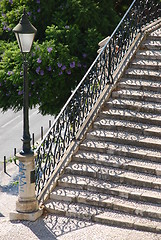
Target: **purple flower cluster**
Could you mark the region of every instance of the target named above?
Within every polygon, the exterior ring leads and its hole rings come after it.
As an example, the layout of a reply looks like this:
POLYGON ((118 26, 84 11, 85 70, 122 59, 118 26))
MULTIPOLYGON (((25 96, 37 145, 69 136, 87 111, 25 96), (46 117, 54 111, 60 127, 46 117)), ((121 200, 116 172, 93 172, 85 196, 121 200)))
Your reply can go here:
POLYGON ((10 76, 14 74, 14 72, 12 71, 8 71, 7 74, 8 75, 10 76))
POLYGON ((52 51, 52 47, 48 47, 47 50, 49 53, 52 51))
MULTIPOLYGON (((72 73, 72 69, 76 67, 76 63, 77 62, 73 61, 69 63, 69 67, 68 69, 66 65, 65 64, 64 66, 62 62, 57 62, 57 65, 59 69, 58 75, 60 76, 65 72, 67 73, 65 74, 71 75, 72 73)), ((43 69, 42 70, 40 66, 39 65, 36 69, 36 73, 39 75, 43 76, 45 73, 43 69)), ((53 69, 51 65, 48 65, 46 68, 47 71, 50 72, 55 72, 55 70, 53 69)), ((42 61, 41 57, 38 57, 37 59, 37 63, 41 64, 42 62, 42 61)), ((47 47, 48 54, 49 53, 54 49, 51 47, 47 47)), ((81 63, 77 63, 77 67, 82 67, 82 64, 81 63)), ((32 82, 31 84, 33 84, 32 82)))
POLYGON ((2 22, 2 25, 4 25, 3 28, 4 31, 9 30, 7 31, 11 31, 11 29, 6 23, 2 22))
POLYGON ((37 59, 37 63, 39 63, 39 65, 42 61, 40 57, 37 59))
POLYGON ((34 57, 35 56, 35 52, 32 52, 31 56, 34 57))
POLYGON ((63 72, 66 68, 66 66, 65 65, 61 65, 63 64, 59 62, 57 64, 60 69, 61 67, 61 71, 59 72, 59 76, 63 74, 63 72))
POLYGON ((62 67, 62 63, 58 62, 57 64, 60 69, 62 67))
POLYGON ((71 70, 67 70, 67 74, 70 75, 71 74, 71 70))
POLYGON ((48 66, 47 68, 47 72, 48 70, 49 72, 53 70, 52 69, 51 66, 48 66))
POLYGON ((5 19, 6 15, 6 14, 2 12, 2 17, 4 17, 5 19))
POLYGON ((74 68, 75 67, 75 63, 74 60, 71 64, 70 62, 70 68, 74 68))
POLYGON ((43 76, 44 74, 44 70, 40 70, 40 75, 43 76))
POLYGON ((18 92, 18 95, 22 95, 23 94, 23 90, 21 91, 20 89, 18 92))
POLYGON ((88 54, 84 53, 82 54, 83 58, 86 58, 88 56, 86 55, 88 54))
MULTIPOLYGON (((3 28, 4 31, 9 30, 7 31, 11 31, 11 29, 8 25, 7 22, 2 22, 3 28)), ((2 14, 1 14, 3 18, 6 18, 6 15, 3 11, 2 14)), ((8 1, 10 2, 8 3, 13 4, 13 1, 11 0, 8 1)))
POLYGON ((39 74, 40 70, 40 66, 36 68, 36 73, 39 74))
POLYGON ((36 68, 36 73, 41 75, 42 77, 44 74, 44 70, 41 69, 40 66, 36 68))
POLYGON ((64 71, 66 68, 66 66, 64 64, 61 69, 64 71))
MULTIPOLYGON (((57 63, 58 68, 62 68, 61 69, 59 73, 59 76, 62 75, 64 70, 66 70, 66 73, 69 75, 71 75, 72 71, 71 73, 71 69, 75 68, 76 64, 74 60, 72 63, 71 61, 70 65, 69 63, 70 69, 67 69, 66 65, 64 65, 60 62, 57 63)), ((78 64, 79 67, 81 67, 81 64, 78 64)))
POLYGON ((41 47, 37 46, 35 47, 36 51, 39 50, 41 49, 39 48, 41 47))
POLYGON ((27 12, 28 16, 31 16, 33 14, 31 12, 27 12))
POLYGON ((9 3, 13 4, 13 0, 9 0, 9 3))

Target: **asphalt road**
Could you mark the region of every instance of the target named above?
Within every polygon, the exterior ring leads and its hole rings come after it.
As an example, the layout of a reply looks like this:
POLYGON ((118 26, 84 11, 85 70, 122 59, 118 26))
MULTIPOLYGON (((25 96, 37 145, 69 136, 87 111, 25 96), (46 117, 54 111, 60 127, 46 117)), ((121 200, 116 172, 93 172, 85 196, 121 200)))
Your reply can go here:
MULTIPOLYGON (((0 162, 3 162, 4 158, 5 155, 7 159, 8 159, 13 156, 14 152, 15 147, 18 153, 21 150, 22 144, 21 138, 22 136, 22 111, 16 112, 16 113, 10 110, 6 111, 8 112, 2 113, 0 110, 0 162)), ((50 119, 52 123, 54 119, 54 116, 49 116, 51 115, 42 116, 39 112, 38 114, 38 109, 33 109, 29 111, 29 120, 30 134, 32 138, 32 133, 34 133, 35 139, 35 141, 39 140, 41 136, 41 128, 43 125, 43 130, 44 134, 46 133, 49 128, 49 121, 50 119)))

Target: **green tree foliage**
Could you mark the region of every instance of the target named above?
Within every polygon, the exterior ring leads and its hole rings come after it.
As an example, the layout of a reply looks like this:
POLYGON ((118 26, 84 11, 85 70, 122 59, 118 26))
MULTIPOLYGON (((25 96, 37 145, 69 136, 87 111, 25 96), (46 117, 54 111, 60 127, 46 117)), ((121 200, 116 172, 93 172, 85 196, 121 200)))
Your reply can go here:
POLYGON ((23 87, 22 64, 22 57, 13 33, 11 30, 18 22, 23 12, 25 6, 30 20, 37 29, 38 33, 31 53, 28 57, 29 67, 28 75, 30 91, 30 107, 34 106, 38 104, 41 112, 44 114, 48 113, 53 114, 58 113, 65 102, 70 95, 72 91, 81 79, 96 56, 97 46, 98 42, 111 33, 119 20, 114 8, 112 0, 104 0, 100 1, 94 0, 66 0, 62 1, 58 0, 50 0, 46 1, 38 0, 1 0, 0 5, 0 16, 1 28, 0 32, 2 40, 0 42, 0 106, 4 111, 10 108, 18 111, 22 106, 23 87))
POLYGON ((128 8, 129 6, 133 1, 134 0, 116 0, 115 5, 115 9, 118 14, 118 15, 122 17, 128 8))

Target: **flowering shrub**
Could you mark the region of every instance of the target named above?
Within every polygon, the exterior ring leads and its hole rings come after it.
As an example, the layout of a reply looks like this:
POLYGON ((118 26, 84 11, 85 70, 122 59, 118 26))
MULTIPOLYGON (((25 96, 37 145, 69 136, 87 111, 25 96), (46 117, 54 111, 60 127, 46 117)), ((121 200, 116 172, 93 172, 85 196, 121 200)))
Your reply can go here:
POLYGON ((25 7, 27 14, 28 12, 29 19, 36 28, 38 28, 37 38, 42 39, 44 36, 46 26, 51 24, 51 19, 53 12, 55 8, 55 5, 53 0, 44 1, 40 0, 0 0, 0 20, 1 24, 0 25, 3 31, 3 39, 6 39, 15 40, 14 35, 12 32, 12 30, 14 27, 19 21, 25 7))
POLYGON ((30 107, 34 106, 38 104, 40 111, 44 114, 48 113, 53 114, 58 113, 73 90, 81 79, 96 56, 97 45, 100 40, 111 32, 118 19, 112 7, 112 0, 105 1, 85 0, 76 1, 74 0, 56 1, 50 0, 46 1, 38 0, 0 0, 0 16, 1 28, 0 33, 4 41, 0 41, 0 106, 4 111, 10 108, 17 110, 21 108, 23 103, 22 98, 23 94, 22 57, 13 33, 11 30, 18 23, 23 11, 25 4, 29 19, 37 29, 36 41, 33 45, 32 51, 28 56, 28 69, 29 87, 30 107))
MULTIPOLYGON (((29 86, 30 108, 34 105, 39 104, 41 113, 57 113, 63 105, 66 100, 70 96, 72 87, 78 83, 78 69, 80 68, 79 63, 77 58, 70 55, 68 48, 60 44, 55 47, 54 41, 46 41, 41 44, 35 43, 31 54, 28 59, 29 67, 30 71, 28 71, 29 86)), ((7 44, 7 48, 2 55, 2 58, 0 64, 0 106, 3 110, 7 110, 9 108, 13 108, 14 110, 18 110, 22 107, 23 101, 22 102, 23 88, 22 63, 23 63, 20 52, 16 42, 12 42, 14 43, 7 44)))
MULTIPOLYGON (((10 42, 12 43, 5 44, 3 45, 5 49, 4 53, 2 55, 1 53, 0 70, 0 107, 4 108, 3 109, 3 110, 7 110, 8 108, 19 109, 21 104, 20 103, 22 99, 22 97, 17 92, 22 91, 23 87, 22 76, 21 72, 20 72, 22 68, 22 62, 21 58, 17 44, 10 42)), ((3 51, 2 48, 1 51, 3 51)))

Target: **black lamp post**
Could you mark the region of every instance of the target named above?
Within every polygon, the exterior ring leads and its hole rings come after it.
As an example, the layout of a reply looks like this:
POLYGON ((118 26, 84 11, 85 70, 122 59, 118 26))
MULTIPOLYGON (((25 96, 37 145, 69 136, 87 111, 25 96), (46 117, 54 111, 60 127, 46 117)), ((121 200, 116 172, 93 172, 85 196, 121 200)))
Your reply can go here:
POLYGON ((27 154, 32 154, 30 142, 31 140, 29 130, 29 95, 28 86, 27 71, 27 67, 28 65, 26 55, 27 57, 27 53, 29 53, 31 49, 37 29, 29 22, 25 9, 21 19, 19 23, 13 30, 16 36, 21 52, 23 56, 23 76, 24 80, 23 89, 23 138, 22 136, 23 145, 22 149, 20 153, 24 155, 27 154))

